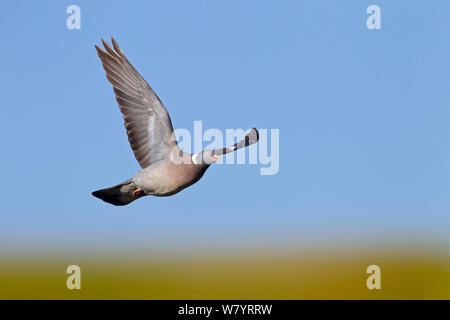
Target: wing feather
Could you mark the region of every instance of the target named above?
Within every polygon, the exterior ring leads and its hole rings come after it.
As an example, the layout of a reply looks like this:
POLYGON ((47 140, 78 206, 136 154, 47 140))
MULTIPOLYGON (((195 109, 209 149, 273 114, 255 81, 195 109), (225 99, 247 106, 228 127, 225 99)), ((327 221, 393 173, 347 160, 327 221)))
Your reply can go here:
POLYGON ((112 39, 113 48, 102 39, 104 50, 95 45, 99 58, 101 59, 108 81, 112 84, 120 110, 122 112, 130 145, 138 162, 143 169, 156 162, 166 159, 174 147, 178 148, 169 114, 156 94, 144 79, 131 64, 114 39, 112 39))

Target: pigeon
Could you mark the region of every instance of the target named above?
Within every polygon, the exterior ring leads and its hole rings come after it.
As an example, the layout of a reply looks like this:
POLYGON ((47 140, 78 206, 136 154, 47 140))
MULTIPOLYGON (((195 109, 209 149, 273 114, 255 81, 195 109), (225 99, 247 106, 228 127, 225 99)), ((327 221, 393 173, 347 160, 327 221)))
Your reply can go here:
POLYGON ((128 60, 116 41, 112 37, 112 47, 102 39, 104 49, 95 45, 96 50, 105 71, 107 78, 113 87, 118 105, 123 116, 125 127, 130 145, 136 159, 142 169, 131 178, 124 182, 112 187, 92 192, 92 195, 108 203, 118 206, 127 205, 135 200, 148 195, 163 197, 171 196, 194 184, 201 179, 208 168, 220 159, 219 156, 248 146, 255 143, 259 140, 259 133, 254 127, 245 135, 244 139, 230 147, 213 150, 207 149, 195 154, 183 152, 178 146, 169 114, 162 102, 153 90, 128 60))

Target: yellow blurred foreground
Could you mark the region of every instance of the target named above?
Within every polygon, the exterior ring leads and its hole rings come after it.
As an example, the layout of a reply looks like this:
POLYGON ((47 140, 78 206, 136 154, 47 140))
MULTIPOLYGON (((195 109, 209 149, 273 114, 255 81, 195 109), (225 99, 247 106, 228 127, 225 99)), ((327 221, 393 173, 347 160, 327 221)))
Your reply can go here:
POLYGON ((334 249, 304 251, 300 250, 263 252, 251 251, 223 253, 178 254, 166 255, 145 253, 133 254, 109 254, 101 256, 76 254, 69 257, 53 254, 29 257, 0 256, 0 299, 7 299, 450 299, 450 262, 445 251, 434 252, 423 250, 397 249, 386 252, 369 248, 364 250, 334 249), (81 290, 68 290, 66 286, 66 267, 74 264, 81 267, 81 290), (381 290, 369 290, 365 284, 369 276, 366 272, 367 267, 374 264, 381 267, 381 290))

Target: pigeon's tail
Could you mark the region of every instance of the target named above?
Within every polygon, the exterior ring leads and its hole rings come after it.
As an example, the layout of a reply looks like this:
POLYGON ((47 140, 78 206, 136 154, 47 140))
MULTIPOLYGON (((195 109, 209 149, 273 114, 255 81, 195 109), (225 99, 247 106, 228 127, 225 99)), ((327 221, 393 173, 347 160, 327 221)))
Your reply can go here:
POLYGON ((109 188, 99 190, 92 192, 92 195, 106 202, 117 206, 121 206, 126 205, 139 198, 141 195, 133 195, 133 191, 137 186, 130 180, 125 182, 109 188))

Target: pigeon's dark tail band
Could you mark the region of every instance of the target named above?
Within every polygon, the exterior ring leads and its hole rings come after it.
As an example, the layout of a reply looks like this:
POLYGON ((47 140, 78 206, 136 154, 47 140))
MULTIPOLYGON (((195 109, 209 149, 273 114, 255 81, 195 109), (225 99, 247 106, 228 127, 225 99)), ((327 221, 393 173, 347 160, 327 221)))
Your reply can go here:
POLYGON ((139 197, 133 196, 132 192, 134 187, 134 183, 129 180, 125 182, 109 188, 99 190, 92 192, 92 195, 108 203, 118 206, 123 206, 128 204, 137 199, 139 197))

